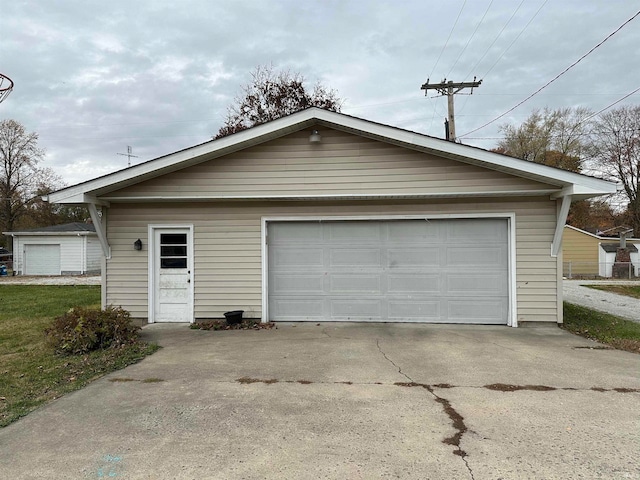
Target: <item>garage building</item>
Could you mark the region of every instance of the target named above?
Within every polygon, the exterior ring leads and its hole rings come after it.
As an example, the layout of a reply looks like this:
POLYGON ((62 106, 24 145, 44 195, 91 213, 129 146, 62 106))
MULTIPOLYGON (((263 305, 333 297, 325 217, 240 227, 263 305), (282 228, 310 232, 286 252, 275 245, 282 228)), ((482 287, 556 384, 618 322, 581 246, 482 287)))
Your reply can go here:
POLYGON ((81 223, 69 223, 60 225, 2 233, 12 237, 13 245, 13 268, 16 275, 63 275, 100 274, 101 268, 102 250, 93 224, 81 223))
POLYGON ((200 319, 221 318, 226 311, 244 310, 245 316, 270 321, 314 321, 425 322, 518 325, 525 322, 562 322, 562 233, 571 201, 616 192, 616 185, 603 180, 312 107, 301 112, 52 193, 49 202, 88 206, 105 256, 103 267, 103 304, 121 305, 135 317, 150 322, 193 322, 200 319))

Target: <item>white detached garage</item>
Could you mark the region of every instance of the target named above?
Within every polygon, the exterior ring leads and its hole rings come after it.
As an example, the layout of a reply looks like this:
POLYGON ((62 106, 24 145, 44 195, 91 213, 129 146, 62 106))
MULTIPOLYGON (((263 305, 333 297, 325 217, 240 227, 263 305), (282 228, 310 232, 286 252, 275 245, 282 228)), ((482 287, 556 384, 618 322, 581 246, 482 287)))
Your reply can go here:
POLYGON ((102 255, 100 244, 93 224, 79 223, 65 224, 33 229, 2 233, 12 237, 14 260, 13 266, 15 274, 22 275, 62 275, 99 274, 102 255))
POLYGON ((121 305, 135 318, 156 322, 221 318, 226 311, 245 310, 245 316, 270 321, 350 321, 497 324, 516 326, 523 323, 562 322, 562 234, 570 202, 617 191, 613 183, 329 111, 312 108, 247 130, 186 149, 48 195, 52 203, 87 205, 106 259, 103 265, 103 305, 121 305))

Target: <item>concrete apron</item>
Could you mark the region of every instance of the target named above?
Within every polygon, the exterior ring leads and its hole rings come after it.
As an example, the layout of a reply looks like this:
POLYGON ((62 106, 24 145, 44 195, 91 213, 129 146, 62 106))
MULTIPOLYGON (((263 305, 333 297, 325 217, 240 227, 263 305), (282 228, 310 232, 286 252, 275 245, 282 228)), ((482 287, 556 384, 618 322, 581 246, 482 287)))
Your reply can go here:
POLYGON ((99 380, 87 388, 59 399, 0 431, 0 470, 3 478, 287 478, 306 479, 329 478, 503 479, 542 478, 639 478, 640 424, 640 356, 604 348, 554 327, 522 329, 499 327, 386 324, 279 324, 278 330, 213 332, 190 330, 186 325, 145 326, 144 336, 165 348, 140 363, 99 380))

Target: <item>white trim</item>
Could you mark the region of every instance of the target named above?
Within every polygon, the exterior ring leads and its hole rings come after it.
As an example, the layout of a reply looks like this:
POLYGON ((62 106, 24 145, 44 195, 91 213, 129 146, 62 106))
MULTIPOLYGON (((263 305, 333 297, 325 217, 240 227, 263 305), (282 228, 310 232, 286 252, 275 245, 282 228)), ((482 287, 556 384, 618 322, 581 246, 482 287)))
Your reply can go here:
MULTIPOLYGON (((589 236, 603 241, 612 243, 618 241, 619 241, 619 237, 608 237, 596 235, 573 226, 567 224, 563 227, 571 229, 579 233, 584 234, 589 236)), ((632 242, 636 241, 636 242, 640 241, 640 238, 626 238, 627 242, 631 241, 632 242)))
POLYGON ((195 319, 195 305, 194 301, 195 295, 195 283, 194 258, 195 254, 194 247, 194 224, 148 224, 148 233, 147 237, 148 253, 148 323, 155 323, 155 255, 156 251, 155 238, 155 234, 156 230, 173 229, 181 229, 189 231, 188 238, 188 269, 190 277, 190 295, 188 308, 190 315, 190 323, 194 323, 195 319))
POLYGON ((540 190, 515 190, 503 191, 495 190, 480 192, 447 192, 425 193, 403 193, 381 194, 373 193, 351 194, 322 194, 302 195, 298 194, 282 195, 205 195, 173 196, 165 195, 143 196, 127 196, 113 197, 105 196, 111 203, 120 202, 161 202, 234 201, 251 201, 280 200, 285 201, 308 200, 351 200, 362 199, 366 200, 385 199, 430 199, 472 197, 538 196, 552 196, 558 190, 548 189, 540 190))
POLYGON ((268 301, 268 249, 267 238, 269 222, 288 222, 357 221, 411 220, 461 219, 484 218, 506 219, 508 231, 508 269, 509 273, 508 288, 509 300, 507 326, 518 327, 517 312, 517 301, 516 292, 517 288, 516 277, 516 247, 515 212, 499 212, 496 213, 440 214, 418 215, 368 215, 346 216, 262 216, 261 222, 262 282, 262 323, 269 322, 268 301))
MULTIPOLYGON (((95 203, 88 203, 87 205, 96 233, 101 244, 104 256, 108 259, 112 258, 111 257, 111 251, 110 246, 107 239, 102 216, 98 214, 95 203)), ((104 210, 103 213, 104 216, 104 210)))
POLYGON ((569 228, 576 231, 580 233, 582 233, 595 238, 599 239, 600 237, 594 234, 587 232, 576 227, 574 227, 570 225, 564 225, 565 228, 569 228))
POLYGON ((93 231, 88 231, 78 231, 56 232, 39 232, 27 231, 23 232, 19 231, 11 232, 2 232, 4 235, 38 237, 39 236, 97 236, 97 233, 93 231))
POLYGON ((570 194, 562 197, 562 201, 557 214, 555 231, 551 246, 551 257, 557 257, 562 245, 562 241, 564 228, 568 215, 569 210, 571 205, 572 197, 570 194))
POLYGON ((107 270, 107 261, 106 257, 102 254, 101 259, 101 275, 100 273, 101 279, 101 308, 104 309, 106 308, 107 296, 107 284, 106 280, 107 276, 106 274, 107 270))
POLYGON ((514 327, 518 327, 517 306, 518 308, 517 297, 517 284, 516 280, 517 264, 516 233, 516 228, 515 213, 510 213, 505 215, 508 220, 508 227, 509 243, 508 247, 509 253, 509 311, 508 326, 514 327))
POLYGON ((555 185, 574 188, 573 194, 587 197, 618 192, 618 186, 612 182, 527 161, 397 128, 317 108, 310 108, 220 139, 202 144, 73 186, 48 194, 48 200, 53 203, 96 203, 93 198, 124 187, 180 169, 220 157, 315 125, 324 126, 427 153, 555 185))
POLYGON ((261 263, 262 297, 262 308, 261 323, 267 323, 269 318, 268 305, 268 238, 267 221, 270 221, 265 217, 261 217, 261 263))

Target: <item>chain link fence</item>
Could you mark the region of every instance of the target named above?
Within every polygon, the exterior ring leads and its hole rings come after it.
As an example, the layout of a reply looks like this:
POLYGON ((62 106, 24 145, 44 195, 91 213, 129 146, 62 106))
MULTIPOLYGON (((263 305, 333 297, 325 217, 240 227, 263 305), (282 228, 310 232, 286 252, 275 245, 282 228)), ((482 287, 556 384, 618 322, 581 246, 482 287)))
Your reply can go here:
POLYGON ((640 271, 639 265, 629 262, 571 262, 563 262, 563 276, 566 278, 576 278, 580 279, 597 278, 628 279, 635 279, 639 277, 640 271))

